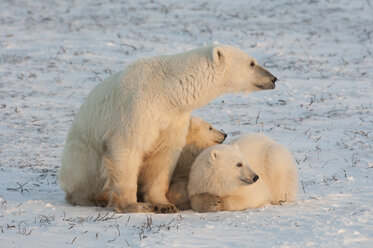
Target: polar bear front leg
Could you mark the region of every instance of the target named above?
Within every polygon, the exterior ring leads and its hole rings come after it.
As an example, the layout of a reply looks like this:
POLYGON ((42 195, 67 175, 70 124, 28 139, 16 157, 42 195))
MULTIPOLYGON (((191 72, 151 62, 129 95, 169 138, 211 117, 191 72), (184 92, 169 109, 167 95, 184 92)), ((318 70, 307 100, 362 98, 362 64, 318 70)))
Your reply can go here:
POLYGON ((169 200, 167 199, 166 194, 168 190, 170 179, 175 167, 181 151, 181 149, 172 150, 168 149, 164 150, 160 153, 155 154, 149 158, 144 165, 140 178, 141 184, 140 182, 141 187, 140 191, 143 192, 145 202, 150 202, 156 204, 170 204, 169 200))
POLYGON ((124 143, 117 140, 109 141, 105 145, 104 153, 102 159, 102 165, 105 172, 106 180, 104 188, 109 194, 109 207, 113 207, 118 212, 152 212, 152 205, 148 204, 137 203, 137 198, 136 194, 137 190, 137 182, 139 170, 142 162, 142 155, 135 150, 128 147, 124 143))
POLYGON ((136 151, 125 146, 125 144, 117 140, 113 142, 105 144, 105 151, 102 160, 102 164, 106 181, 103 191, 108 193, 109 202, 108 207, 114 208, 117 212, 126 213, 154 212, 159 213, 171 213, 176 212, 176 207, 172 206, 169 204, 153 204, 149 202, 137 202, 137 185, 139 170, 142 163, 143 155, 136 151))
POLYGON ((180 116, 170 125, 163 131, 161 132, 154 149, 149 155, 144 162, 139 179, 140 191, 144 196, 144 201, 156 204, 170 204, 170 203, 166 196, 171 178, 182 150, 185 145, 186 137, 189 125, 190 113, 187 113, 180 116))

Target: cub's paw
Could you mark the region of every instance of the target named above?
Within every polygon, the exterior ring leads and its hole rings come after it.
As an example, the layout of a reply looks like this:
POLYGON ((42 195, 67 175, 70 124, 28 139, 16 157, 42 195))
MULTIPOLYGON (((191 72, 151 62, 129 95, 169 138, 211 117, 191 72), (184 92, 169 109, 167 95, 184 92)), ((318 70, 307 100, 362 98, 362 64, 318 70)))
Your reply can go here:
POLYGON ((154 208, 153 204, 149 203, 145 203, 139 202, 141 203, 136 203, 130 204, 123 206, 115 206, 115 208, 116 212, 121 213, 143 213, 154 212, 154 208))
POLYGON ((197 194, 192 196, 191 199, 191 205, 193 210, 199 212, 211 212, 224 211, 224 203, 222 198, 218 196, 207 193, 200 193, 202 194, 197 194))
POLYGON ((169 213, 174 213, 178 212, 178 211, 175 205, 171 204, 153 204, 153 209, 155 213, 160 213, 164 214, 169 213))
POLYGON ((224 203, 222 199, 223 198, 221 198, 217 196, 214 196, 209 199, 210 202, 206 204, 208 205, 206 206, 209 206, 209 209, 211 212, 222 211, 224 210, 224 203))

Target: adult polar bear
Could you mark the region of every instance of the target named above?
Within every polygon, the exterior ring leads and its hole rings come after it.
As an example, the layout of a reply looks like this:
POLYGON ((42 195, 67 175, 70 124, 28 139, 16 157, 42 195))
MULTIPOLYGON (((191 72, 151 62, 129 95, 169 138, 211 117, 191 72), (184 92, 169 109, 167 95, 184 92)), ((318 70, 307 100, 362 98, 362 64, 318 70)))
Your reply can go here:
POLYGON ((66 200, 75 205, 96 205, 102 200, 109 200, 109 206, 113 206, 118 212, 175 211, 166 197, 170 179, 181 151, 185 143, 191 111, 206 104, 223 93, 246 92, 275 88, 276 78, 256 62, 256 60, 241 50, 227 45, 218 45, 201 48, 178 54, 141 59, 129 65, 126 69, 111 76, 94 87, 77 113, 68 133, 62 157, 62 165, 59 172, 59 182, 66 195, 66 200), (140 171, 145 182, 141 182, 145 202, 139 203, 136 198, 138 178, 140 171))

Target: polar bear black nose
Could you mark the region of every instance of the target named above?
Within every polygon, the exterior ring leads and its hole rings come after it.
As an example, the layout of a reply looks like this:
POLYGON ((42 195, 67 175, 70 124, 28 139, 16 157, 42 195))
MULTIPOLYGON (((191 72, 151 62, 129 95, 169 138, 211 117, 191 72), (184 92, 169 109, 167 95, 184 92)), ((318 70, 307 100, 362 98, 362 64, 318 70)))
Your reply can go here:
POLYGON ((256 182, 259 178, 258 174, 257 176, 256 174, 253 179, 253 182, 256 182))
POLYGON ((271 80, 274 85, 277 80, 277 78, 275 77, 271 80))

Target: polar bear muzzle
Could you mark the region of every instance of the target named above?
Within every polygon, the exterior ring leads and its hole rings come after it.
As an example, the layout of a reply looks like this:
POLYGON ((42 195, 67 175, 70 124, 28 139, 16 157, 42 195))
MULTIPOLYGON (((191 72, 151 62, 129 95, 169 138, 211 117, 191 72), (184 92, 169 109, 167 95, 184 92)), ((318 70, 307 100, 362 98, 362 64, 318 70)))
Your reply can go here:
POLYGON ((222 144, 225 140, 227 136, 227 134, 223 132, 219 131, 217 131, 218 133, 218 137, 215 141, 216 144, 222 144))
POLYGON ((241 171, 240 180, 245 184, 252 184, 256 182, 259 178, 259 177, 249 166, 245 165, 241 167, 241 171))
POLYGON ((258 83, 255 84, 256 87, 264 90, 269 89, 274 89, 275 87, 275 83, 277 80, 277 78, 271 74, 268 70, 264 69, 262 66, 258 65, 255 66, 256 74, 256 78, 258 82, 258 83))

